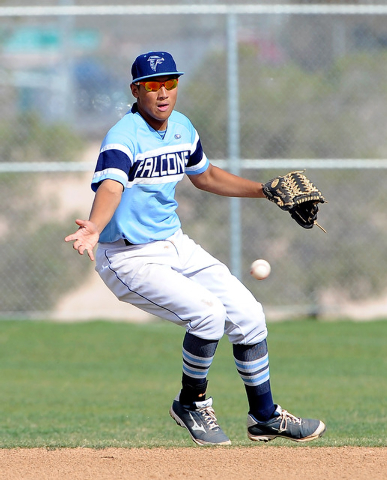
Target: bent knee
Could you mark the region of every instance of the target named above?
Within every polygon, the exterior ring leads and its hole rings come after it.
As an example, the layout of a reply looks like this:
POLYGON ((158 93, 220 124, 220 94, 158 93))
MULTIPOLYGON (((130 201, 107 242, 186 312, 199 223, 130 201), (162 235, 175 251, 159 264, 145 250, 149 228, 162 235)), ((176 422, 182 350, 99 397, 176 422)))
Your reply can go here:
POLYGON ((205 300, 202 302, 204 307, 200 313, 191 320, 187 326, 187 331, 201 338, 211 340, 218 340, 223 336, 225 328, 225 323, 227 315, 226 309, 222 303, 218 298, 214 297, 211 301, 205 300))
POLYGON ((231 343, 240 344, 254 344, 259 343, 267 337, 267 329, 265 315, 262 306, 259 302, 256 302, 254 306, 250 311, 228 319, 225 332, 228 336, 231 343))

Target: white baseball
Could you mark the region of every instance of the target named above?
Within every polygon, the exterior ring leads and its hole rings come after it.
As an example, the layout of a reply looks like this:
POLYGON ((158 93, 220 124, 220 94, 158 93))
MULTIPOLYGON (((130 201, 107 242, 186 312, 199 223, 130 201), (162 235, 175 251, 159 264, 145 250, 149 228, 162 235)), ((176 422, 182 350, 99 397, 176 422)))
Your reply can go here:
POLYGON ((256 259, 252 264, 250 270, 251 275, 256 279, 258 280, 262 280, 268 277, 271 271, 271 267, 269 263, 266 260, 262 259, 256 259))

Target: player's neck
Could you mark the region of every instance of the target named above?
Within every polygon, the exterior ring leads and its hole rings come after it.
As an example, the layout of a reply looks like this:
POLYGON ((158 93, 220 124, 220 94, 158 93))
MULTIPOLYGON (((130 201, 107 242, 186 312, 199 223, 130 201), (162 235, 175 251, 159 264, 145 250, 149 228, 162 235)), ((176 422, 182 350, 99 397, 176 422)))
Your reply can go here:
POLYGON ((158 121, 152 118, 145 118, 142 114, 142 116, 146 122, 147 122, 150 127, 157 131, 166 131, 167 129, 168 124, 168 120, 162 121, 158 121))
POLYGON ((138 103, 137 105, 137 111, 151 128, 158 132, 159 131, 163 131, 164 133, 167 129, 168 123, 168 118, 164 119, 160 119, 160 120, 151 116, 145 111, 142 109, 138 108, 138 103))

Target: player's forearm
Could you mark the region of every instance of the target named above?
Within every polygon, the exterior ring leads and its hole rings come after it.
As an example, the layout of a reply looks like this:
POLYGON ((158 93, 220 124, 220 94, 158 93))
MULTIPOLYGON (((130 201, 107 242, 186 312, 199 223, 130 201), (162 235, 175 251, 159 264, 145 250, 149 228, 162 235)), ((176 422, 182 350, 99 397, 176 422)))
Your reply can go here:
POLYGON ((234 175, 226 171, 212 165, 211 164, 207 171, 197 176, 193 176, 190 178, 193 184, 199 189, 223 196, 257 198, 265 198, 263 191, 263 187, 262 183, 254 181, 234 175))
POLYGON ((101 233, 113 216, 120 202, 122 194, 122 186, 117 182, 110 180, 105 180, 97 190, 90 214, 89 219, 96 227, 99 233, 101 233))

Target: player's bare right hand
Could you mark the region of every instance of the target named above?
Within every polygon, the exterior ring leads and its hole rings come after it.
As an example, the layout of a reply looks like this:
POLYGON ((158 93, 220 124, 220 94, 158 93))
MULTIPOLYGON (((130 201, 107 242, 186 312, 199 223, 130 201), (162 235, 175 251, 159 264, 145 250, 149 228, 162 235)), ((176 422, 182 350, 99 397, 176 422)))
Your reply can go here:
POLYGON ((77 219, 75 223, 79 225, 79 229, 74 233, 64 238, 66 242, 74 241, 73 246, 74 249, 77 250, 80 255, 83 255, 86 249, 90 260, 94 261, 95 259, 93 252, 94 248, 98 242, 99 238, 99 233, 95 224, 88 220, 83 220, 77 219))

